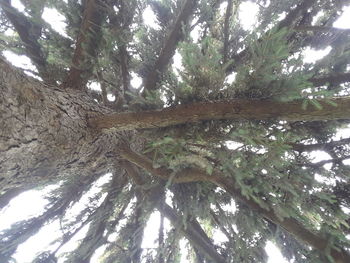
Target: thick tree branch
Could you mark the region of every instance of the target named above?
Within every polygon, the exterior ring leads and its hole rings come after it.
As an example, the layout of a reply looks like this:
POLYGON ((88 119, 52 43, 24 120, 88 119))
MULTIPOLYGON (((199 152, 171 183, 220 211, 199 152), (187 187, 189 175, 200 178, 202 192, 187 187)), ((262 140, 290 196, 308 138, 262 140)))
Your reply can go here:
MULTIPOLYGON (((227 191, 233 198, 237 199, 259 214, 264 218, 280 226, 300 240, 306 243, 312 247, 320 251, 324 251, 329 248, 328 240, 320 236, 309 230, 294 218, 281 218, 274 213, 273 209, 263 207, 252 199, 249 199, 241 193, 235 181, 234 176, 230 177, 225 176, 221 171, 216 170, 215 169, 211 175, 200 169, 194 168, 189 168, 183 173, 180 171, 174 174, 172 170, 165 168, 153 168, 153 163, 148 158, 137 153, 126 147, 123 147, 121 155, 126 159, 149 172, 163 179, 167 178, 168 180, 173 177, 173 182, 189 182, 204 181, 212 183, 227 191), (194 177, 190 175, 194 173, 194 177), (186 181, 184 177, 188 177, 186 181)), ((334 248, 332 246, 329 250, 336 263, 345 263, 350 262, 350 255, 344 250, 340 248, 334 248)), ((268 203, 264 205, 268 207, 268 203)))
MULTIPOLYGON (((204 177, 202 170, 190 168, 184 169, 174 174, 172 170, 163 167, 159 168, 154 168, 152 161, 145 156, 137 153, 133 151, 127 146, 121 145, 118 149, 120 154, 123 158, 136 165, 144 169, 154 175, 164 180, 171 180, 175 183, 186 183, 190 182, 203 181, 204 177)), ((208 182, 211 178, 207 178, 208 182)), ((139 178, 138 181, 142 181, 139 178)))
POLYGON ((160 77, 166 68, 175 52, 178 42, 182 39, 183 35, 183 30, 182 26, 187 23, 193 11, 196 1, 197 0, 186 0, 175 22, 171 31, 167 37, 165 42, 155 63, 153 67, 144 81, 144 92, 147 91, 154 90, 158 81, 160 80, 160 77))
POLYGON ((96 58, 101 38, 101 26, 106 14, 105 0, 86 0, 80 31, 77 38, 75 50, 72 61, 72 65, 69 71, 68 75, 63 84, 64 87, 83 89, 86 84, 88 79, 92 73, 93 65, 96 58))
POLYGON ((239 99, 226 101, 208 102, 202 102, 172 107, 161 110, 139 112, 119 113, 101 116, 97 118, 89 119, 89 126, 95 129, 108 129, 113 128, 117 130, 127 130, 164 127, 181 124, 209 120, 256 120, 277 119, 289 121, 316 121, 346 119, 350 119, 350 97, 344 97, 340 98, 335 98, 328 100, 316 100, 321 109, 309 104, 305 110, 303 107, 303 101, 299 100, 288 102, 283 102, 264 100, 241 100, 239 99), (329 105, 330 101, 338 106, 329 105))

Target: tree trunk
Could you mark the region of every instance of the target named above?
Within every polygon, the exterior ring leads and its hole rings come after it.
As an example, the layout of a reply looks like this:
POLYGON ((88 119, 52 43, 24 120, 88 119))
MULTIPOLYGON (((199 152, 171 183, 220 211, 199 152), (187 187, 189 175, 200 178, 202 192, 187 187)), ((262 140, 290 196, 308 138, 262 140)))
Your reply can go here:
POLYGON ((87 118, 110 112, 96 104, 85 94, 79 91, 67 89, 62 90, 55 87, 47 86, 38 81, 24 75, 0 59, 0 188, 0 195, 11 189, 44 184, 48 182, 57 181, 67 176, 88 175, 102 169, 109 170, 106 154, 113 150, 109 145, 117 145, 112 142, 118 139, 110 133, 96 134, 87 127, 87 118))

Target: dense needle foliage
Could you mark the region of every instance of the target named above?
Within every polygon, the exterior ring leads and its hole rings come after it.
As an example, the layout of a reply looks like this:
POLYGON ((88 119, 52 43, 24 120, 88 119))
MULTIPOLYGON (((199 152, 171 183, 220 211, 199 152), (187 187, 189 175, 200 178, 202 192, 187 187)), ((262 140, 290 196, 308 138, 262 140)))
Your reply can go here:
MULTIPOLYGON (((120 132, 124 143, 117 146, 114 167, 107 176, 103 171, 91 174, 62 176, 58 179, 0 193, 0 204, 5 213, 10 200, 25 191, 54 185, 54 190, 46 194, 48 204, 42 214, 18 222, 0 232, 0 262, 15 262, 13 256, 19 246, 49 223, 60 222, 57 237, 49 248, 38 255, 33 262, 89 262, 97 248, 104 248, 98 262, 180 262, 185 254, 190 262, 267 262, 266 241, 272 241, 279 247, 284 257, 292 262, 349 262, 350 208, 350 137, 338 138, 337 133, 348 126, 350 118, 307 121, 290 121, 277 118, 254 119, 250 116, 236 119, 215 118, 193 123, 188 119, 181 124, 120 132), (153 211, 158 211, 161 223, 157 228, 157 243, 148 248, 141 246, 146 225, 153 211), (60 253, 60 249, 83 229, 85 234, 69 253, 60 253), (329 157, 313 159, 319 153, 329 157), (184 247, 179 245, 184 239, 189 243, 184 247)), ((138 112, 141 119, 145 111, 204 103, 211 104, 221 101, 243 100, 280 102, 282 112, 284 103, 299 101, 305 116, 313 109, 322 110, 321 100, 335 108, 334 97, 349 97, 350 30, 334 28, 333 23, 342 15, 342 11, 350 2, 345 0, 197 0, 47 0, 21 0, 22 10, 16 9, 10 0, 2 0, 0 16, 0 51, 29 57, 34 67, 22 70, 50 86, 86 92, 98 105, 116 113, 138 112), (248 3, 258 8, 257 23, 251 28, 244 28, 239 9, 248 3), (45 13, 54 11, 64 16, 65 31, 58 32, 43 18, 45 13), (309 48, 317 50, 329 49, 330 53, 313 63, 304 63, 303 51, 309 48)))

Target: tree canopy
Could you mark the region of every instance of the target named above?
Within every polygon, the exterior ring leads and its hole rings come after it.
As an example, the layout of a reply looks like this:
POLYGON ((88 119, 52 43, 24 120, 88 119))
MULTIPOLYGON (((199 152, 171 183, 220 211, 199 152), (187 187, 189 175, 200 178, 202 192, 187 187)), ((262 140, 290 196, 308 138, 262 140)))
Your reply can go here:
POLYGON ((11 200, 30 189, 44 191, 47 204, 42 212, 0 231, 0 262, 16 262, 14 256, 18 247, 48 224, 59 223, 57 236, 50 246, 39 253, 32 262, 39 263, 63 262, 88 263, 98 250, 100 263, 179 262, 186 255, 188 262, 243 263, 268 261, 265 247, 268 241, 274 242, 289 262, 321 262, 350 263, 350 135, 339 136, 350 124, 350 29, 336 28, 334 24, 350 4, 348 0, 131 0, 23 0, 19 1, 1 0, 0 5, 0 50, 4 56, 19 55, 30 59, 32 67, 14 68, 4 57, 0 57, 0 206, 5 217, 11 200), (156 246, 145 248, 142 244, 147 223, 156 210, 160 218, 156 246), (256 21, 252 27, 244 25, 241 10, 244 5, 257 8, 256 21), (323 58, 306 61, 305 50, 329 50, 323 58), (46 18, 48 14, 62 17, 65 27, 59 29, 46 18), (82 233, 71 252, 61 253, 62 248, 82 233), (314 158, 321 154, 327 158, 314 158))

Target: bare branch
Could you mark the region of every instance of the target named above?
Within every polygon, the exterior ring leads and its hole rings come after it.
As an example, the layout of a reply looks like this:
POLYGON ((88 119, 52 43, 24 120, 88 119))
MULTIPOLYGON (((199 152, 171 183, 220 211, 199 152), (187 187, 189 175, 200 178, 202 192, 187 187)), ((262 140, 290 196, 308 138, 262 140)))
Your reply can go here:
POLYGON ((139 112, 119 113, 109 115, 105 115, 89 120, 90 127, 97 129, 108 129, 113 128, 117 130, 128 130, 164 127, 187 123, 193 123, 206 120, 253 120, 276 119, 291 121, 312 121, 327 120, 350 119, 350 97, 343 97, 326 100, 315 100, 319 107, 308 105, 306 109, 303 106, 303 100, 297 100, 289 102, 282 102, 266 100, 250 100, 238 99, 225 101, 209 102, 202 102, 172 107, 161 110, 139 112), (337 106, 329 105, 334 102, 337 106))

